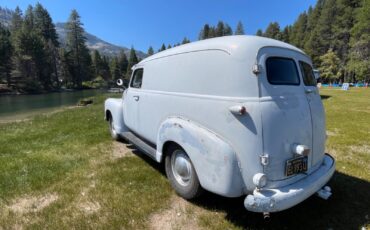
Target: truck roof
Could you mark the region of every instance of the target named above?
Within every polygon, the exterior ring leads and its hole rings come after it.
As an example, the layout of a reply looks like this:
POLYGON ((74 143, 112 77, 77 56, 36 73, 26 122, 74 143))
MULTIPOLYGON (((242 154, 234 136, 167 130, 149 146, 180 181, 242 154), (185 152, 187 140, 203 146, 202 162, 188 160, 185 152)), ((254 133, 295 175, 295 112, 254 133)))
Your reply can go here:
POLYGON ((272 39, 258 36, 244 35, 235 35, 233 36, 226 36, 214 38, 193 42, 175 47, 155 54, 144 59, 137 65, 139 65, 152 60, 170 56, 184 53, 200 51, 209 50, 219 50, 227 53, 230 55, 252 55, 256 56, 259 50, 264 47, 277 47, 289 49, 305 54, 304 52, 296 47, 284 42, 279 41, 272 39), (249 54, 240 54, 240 52, 247 50, 249 54))

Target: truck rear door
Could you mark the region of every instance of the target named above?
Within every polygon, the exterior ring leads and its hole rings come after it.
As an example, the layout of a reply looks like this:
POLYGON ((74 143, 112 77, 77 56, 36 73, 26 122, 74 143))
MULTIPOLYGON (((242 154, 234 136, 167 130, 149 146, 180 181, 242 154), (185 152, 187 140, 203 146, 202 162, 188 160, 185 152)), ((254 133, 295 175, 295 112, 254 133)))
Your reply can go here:
POLYGON ((325 120, 325 114, 323 105, 318 90, 316 86, 317 84, 311 64, 310 65, 311 61, 306 59, 307 60, 300 60, 299 63, 300 70, 303 81, 306 96, 308 101, 311 114, 312 130, 313 136, 312 161, 312 165, 316 165, 319 163, 321 163, 324 156, 325 150, 326 131, 325 120))
POLYGON ((312 154, 310 153, 306 156, 296 154, 293 150, 296 145, 304 146, 311 150, 313 146, 312 137, 312 123, 310 107, 306 96, 304 84, 302 82, 299 72, 298 58, 303 55, 295 51, 287 49, 274 47, 266 47, 261 49, 258 54, 257 60, 263 71, 258 75, 263 136, 263 155, 268 155, 269 159, 269 163, 264 167, 264 171, 271 185, 272 184, 290 178, 301 175, 310 170, 312 162, 312 154))

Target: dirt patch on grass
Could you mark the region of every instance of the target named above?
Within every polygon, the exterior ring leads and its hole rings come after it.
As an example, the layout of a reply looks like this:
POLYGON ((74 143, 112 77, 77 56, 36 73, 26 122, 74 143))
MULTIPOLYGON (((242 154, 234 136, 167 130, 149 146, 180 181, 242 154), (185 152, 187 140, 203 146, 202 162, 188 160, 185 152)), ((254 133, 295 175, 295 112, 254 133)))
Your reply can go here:
POLYGON ((17 199, 8 208, 14 212, 23 214, 25 213, 36 212, 40 211, 48 206, 54 202, 58 200, 58 198, 59 198, 57 194, 47 194, 47 195, 36 197, 29 196, 17 199))
POLYGON ((351 147, 350 145, 350 150, 354 152, 369 154, 370 154, 370 145, 352 145, 351 147))
POLYGON ((327 130, 326 132, 327 136, 338 136, 340 132, 339 133, 339 129, 335 128, 333 129, 335 130, 327 130))
POLYGON ((123 143, 119 142, 114 142, 113 145, 113 149, 111 158, 113 159, 113 160, 122 158, 126 157, 130 157, 134 156, 131 149, 127 147, 127 145, 123 143))
POLYGON ((154 214, 150 217, 149 228, 155 230, 163 230, 184 229, 190 229, 195 230, 200 229, 197 222, 198 217, 202 211, 200 208, 181 198, 177 196, 172 196, 170 203, 170 207, 160 212, 154 214))
POLYGON ((101 207, 99 203, 98 202, 86 201, 81 203, 80 203, 78 207, 79 207, 80 210, 87 214, 92 214, 98 211, 101 207))

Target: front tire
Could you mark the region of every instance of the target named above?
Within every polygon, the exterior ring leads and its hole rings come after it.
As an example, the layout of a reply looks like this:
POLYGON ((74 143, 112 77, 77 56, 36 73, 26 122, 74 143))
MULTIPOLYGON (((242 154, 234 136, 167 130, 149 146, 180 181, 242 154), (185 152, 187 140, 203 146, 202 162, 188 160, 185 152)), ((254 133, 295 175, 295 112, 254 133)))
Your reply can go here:
POLYGON ((200 195, 203 190, 201 186, 197 175, 192 163, 190 159, 184 150, 180 147, 176 145, 172 145, 168 149, 165 160, 165 168, 167 176, 173 188, 176 192, 178 194, 182 197, 186 199, 192 199, 200 195))

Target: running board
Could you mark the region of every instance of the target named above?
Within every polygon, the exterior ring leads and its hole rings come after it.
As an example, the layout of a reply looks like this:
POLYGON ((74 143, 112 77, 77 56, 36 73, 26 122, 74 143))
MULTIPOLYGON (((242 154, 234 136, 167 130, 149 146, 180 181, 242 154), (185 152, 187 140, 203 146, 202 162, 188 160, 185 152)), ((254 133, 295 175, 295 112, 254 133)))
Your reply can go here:
POLYGON ((123 138, 127 140, 134 145, 140 150, 155 160, 156 160, 156 149, 143 140, 132 132, 124 132, 120 134, 123 138))

